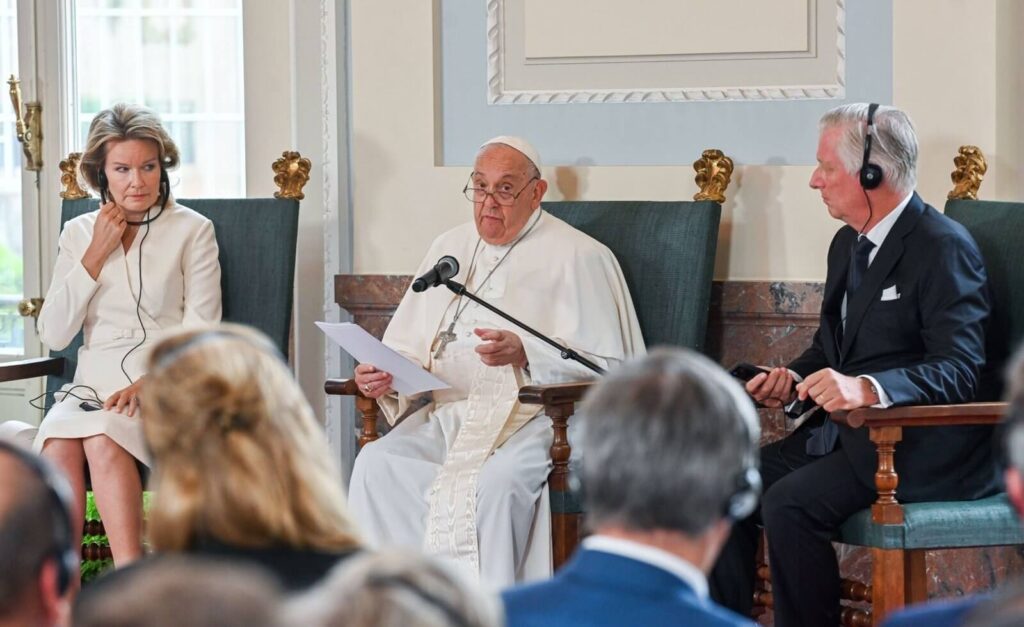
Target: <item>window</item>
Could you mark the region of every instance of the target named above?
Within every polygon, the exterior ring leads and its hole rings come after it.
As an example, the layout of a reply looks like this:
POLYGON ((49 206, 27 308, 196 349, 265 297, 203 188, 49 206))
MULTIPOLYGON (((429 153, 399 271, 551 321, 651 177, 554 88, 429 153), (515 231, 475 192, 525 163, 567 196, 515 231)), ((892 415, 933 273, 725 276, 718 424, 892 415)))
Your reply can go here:
POLYGON ((156 111, 179 149, 182 163, 170 176, 173 194, 178 197, 241 197, 245 195, 242 25, 242 0, 78 0, 75 5, 79 146, 84 146, 90 122, 97 112, 120 101, 142 104, 156 111))
POLYGON ((22 351, 24 327, 23 321, 17 312, 17 303, 23 298, 23 242, 21 188, 22 162, 22 148, 16 137, 15 116, 8 94, 7 78, 18 73, 18 40, 15 0, 0 0, 0 77, 3 81, 3 93, 0 99, 0 354, 20 355, 22 351))

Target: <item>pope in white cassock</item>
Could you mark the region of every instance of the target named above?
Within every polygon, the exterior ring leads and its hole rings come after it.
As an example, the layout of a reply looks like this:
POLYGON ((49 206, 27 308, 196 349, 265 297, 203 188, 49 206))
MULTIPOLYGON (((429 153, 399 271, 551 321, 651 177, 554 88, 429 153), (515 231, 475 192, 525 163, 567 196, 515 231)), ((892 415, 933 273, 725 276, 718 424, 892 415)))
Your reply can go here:
MULTIPOLYGON (((470 301, 440 287, 421 293, 406 292, 384 336, 384 343, 425 367, 452 387, 418 397, 401 397, 391 388, 392 376, 367 363, 357 366, 354 378, 366 396, 376 398, 393 429, 385 437, 364 447, 356 459, 350 487, 350 506, 372 546, 399 545, 455 558, 479 573, 484 582, 499 587, 551 574, 550 517, 546 481, 551 465, 552 425, 539 406, 518 403, 519 386, 583 380, 595 376, 589 369, 561 358, 559 352, 470 301)), ((454 278, 483 299, 605 368, 645 351, 631 298, 617 260, 605 246, 543 210, 540 203, 549 185, 541 178, 538 154, 525 140, 500 136, 481 146, 465 194, 473 203, 475 220, 446 232, 434 241, 416 274, 427 271, 445 254, 458 258, 461 272, 454 278)))

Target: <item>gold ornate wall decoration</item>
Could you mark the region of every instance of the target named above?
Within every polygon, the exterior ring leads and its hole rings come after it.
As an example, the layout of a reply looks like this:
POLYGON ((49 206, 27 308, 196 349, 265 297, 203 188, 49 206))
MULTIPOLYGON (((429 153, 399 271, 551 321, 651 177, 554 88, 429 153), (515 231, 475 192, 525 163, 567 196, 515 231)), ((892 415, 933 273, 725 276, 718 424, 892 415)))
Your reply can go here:
POLYGON ((73 152, 68 154, 67 158, 59 162, 59 168, 61 172, 61 182, 63 189, 60 193, 60 197, 67 200, 80 199, 89 197, 89 193, 82 189, 79 183, 78 172, 79 165, 82 154, 81 152, 73 152))
POLYGON ((977 194, 987 169, 987 163, 983 153, 977 146, 965 145, 959 148, 958 154, 954 159, 955 169, 951 174, 951 179, 954 184, 954 188, 948 195, 948 199, 977 200, 977 194))
POLYGON ((9 95, 15 115, 15 128, 17 140, 22 143, 22 147, 25 158, 24 169, 30 171, 40 171, 43 165, 42 156, 41 103, 37 101, 24 103, 23 108, 20 81, 12 74, 7 82, 9 86, 9 95))
POLYGON ((703 151, 701 158, 693 163, 693 167, 696 173, 695 180, 700 190, 693 198, 695 201, 708 200, 723 203, 725 199, 725 192, 729 184, 734 167, 733 161, 720 150, 716 149, 708 149, 703 151))
POLYGON ((274 182, 280 189, 274 194, 274 198, 281 198, 301 200, 304 198, 303 187, 308 182, 311 165, 311 160, 302 157, 298 151, 284 151, 282 156, 273 163, 272 168, 275 173, 274 182))

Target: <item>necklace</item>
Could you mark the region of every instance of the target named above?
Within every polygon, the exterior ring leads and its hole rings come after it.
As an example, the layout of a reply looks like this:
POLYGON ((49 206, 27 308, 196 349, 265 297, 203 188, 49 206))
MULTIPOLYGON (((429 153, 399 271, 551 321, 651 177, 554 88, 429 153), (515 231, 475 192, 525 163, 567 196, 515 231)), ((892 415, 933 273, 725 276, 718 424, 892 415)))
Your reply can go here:
MULTIPOLYGON (((446 329, 438 334, 432 343, 431 348, 434 352, 433 359, 439 359, 447 345, 456 340, 454 329, 457 321, 472 301, 467 300, 465 304, 462 304, 462 295, 459 295, 456 305, 455 315, 446 329)), ((539 209, 536 217, 524 233, 516 239, 497 263, 484 278, 482 282, 476 286, 477 290, 481 289, 518 244, 531 232, 538 222, 543 211, 539 209)), ((470 267, 467 273, 467 284, 472 277, 478 252, 481 246, 482 238, 478 238, 471 260, 470 267)))

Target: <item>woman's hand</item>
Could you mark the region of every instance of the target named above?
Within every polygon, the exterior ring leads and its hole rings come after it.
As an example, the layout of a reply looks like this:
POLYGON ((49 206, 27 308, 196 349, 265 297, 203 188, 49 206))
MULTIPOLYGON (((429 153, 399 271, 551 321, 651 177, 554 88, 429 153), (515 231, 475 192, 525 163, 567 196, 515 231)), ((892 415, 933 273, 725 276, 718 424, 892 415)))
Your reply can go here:
POLYGON ((104 264, 109 255, 122 243, 122 237, 127 227, 127 220, 123 210, 111 201, 101 207, 94 226, 92 239, 81 261, 87 271, 93 279, 97 279, 104 264))
POLYGON ((380 370, 369 364, 359 364, 355 369, 355 381, 363 395, 369 398, 377 399, 388 394, 392 391, 392 385, 393 379, 391 374, 380 370))
POLYGON ((105 402, 103 408, 118 413, 125 413, 132 418, 139 407, 140 392, 143 385, 144 377, 141 377, 132 384, 112 394, 105 402))

